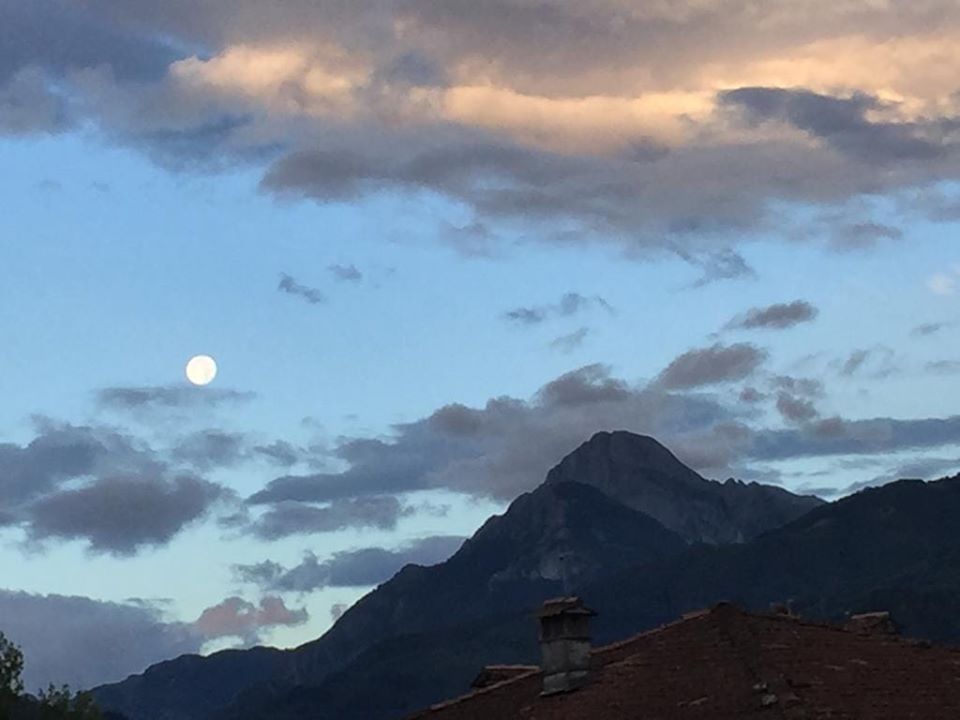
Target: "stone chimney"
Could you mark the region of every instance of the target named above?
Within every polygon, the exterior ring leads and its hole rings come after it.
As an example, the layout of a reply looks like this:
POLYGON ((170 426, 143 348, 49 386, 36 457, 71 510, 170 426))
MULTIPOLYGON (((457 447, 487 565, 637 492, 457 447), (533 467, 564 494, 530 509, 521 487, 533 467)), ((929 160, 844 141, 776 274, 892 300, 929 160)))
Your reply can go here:
POLYGON ((540 643, 542 655, 543 696, 574 690, 582 684, 589 672, 591 643, 589 631, 589 619, 597 613, 585 607, 579 597, 565 597, 546 601, 538 615, 540 623, 540 643))

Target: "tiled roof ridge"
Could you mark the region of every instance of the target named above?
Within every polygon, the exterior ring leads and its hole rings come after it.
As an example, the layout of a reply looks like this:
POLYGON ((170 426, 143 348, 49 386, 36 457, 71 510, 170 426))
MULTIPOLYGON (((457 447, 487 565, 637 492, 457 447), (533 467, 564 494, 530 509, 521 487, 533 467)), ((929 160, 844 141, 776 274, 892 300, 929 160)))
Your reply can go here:
MULTIPOLYGON (((591 649, 591 655, 598 656, 602 661, 602 656, 627 647, 638 641, 689 622, 716 617, 717 613, 726 610, 734 611, 738 616, 748 619, 774 622, 789 623, 795 626, 812 628, 849 635, 858 635, 863 634, 838 624, 796 615, 787 615, 779 613, 753 612, 728 602, 720 602, 708 608, 685 613, 675 620, 654 627, 618 641, 591 649)), ((883 637, 887 640, 913 646, 926 643, 924 640, 895 634, 883 637)), ((960 654, 960 647, 936 643, 937 648, 960 654)), ((611 662, 619 662, 621 658, 611 662)))

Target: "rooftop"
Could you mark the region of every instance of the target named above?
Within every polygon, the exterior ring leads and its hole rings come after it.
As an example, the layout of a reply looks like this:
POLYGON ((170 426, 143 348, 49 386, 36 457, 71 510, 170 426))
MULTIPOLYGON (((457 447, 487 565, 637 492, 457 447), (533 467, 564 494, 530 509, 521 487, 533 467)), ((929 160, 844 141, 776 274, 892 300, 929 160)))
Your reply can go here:
POLYGON ((426 720, 610 720, 623 718, 651 720, 801 720, 937 720, 960 717, 960 651, 905 639, 867 625, 848 629, 811 622, 783 614, 765 615, 747 613, 725 603, 621 642, 593 650, 590 679, 579 690, 541 698, 541 676, 538 668, 517 669, 506 679, 432 707, 411 717, 426 720))

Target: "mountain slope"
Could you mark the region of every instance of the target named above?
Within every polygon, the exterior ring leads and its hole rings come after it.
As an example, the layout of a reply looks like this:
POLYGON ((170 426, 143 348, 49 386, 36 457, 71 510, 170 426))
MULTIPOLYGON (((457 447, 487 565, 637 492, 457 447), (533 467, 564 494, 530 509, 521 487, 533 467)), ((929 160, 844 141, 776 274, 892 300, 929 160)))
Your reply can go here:
POLYGON ((596 627, 604 638, 615 638, 723 599, 749 608, 762 609, 772 602, 790 601, 800 614, 836 620, 853 611, 890 610, 906 633, 948 643, 960 643, 960 533, 956 533, 956 518, 960 516, 960 476, 929 483, 906 479, 879 488, 869 489, 816 510, 743 546, 694 547, 675 562, 651 564, 642 569, 612 574, 582 589, 601 612, 596 627))

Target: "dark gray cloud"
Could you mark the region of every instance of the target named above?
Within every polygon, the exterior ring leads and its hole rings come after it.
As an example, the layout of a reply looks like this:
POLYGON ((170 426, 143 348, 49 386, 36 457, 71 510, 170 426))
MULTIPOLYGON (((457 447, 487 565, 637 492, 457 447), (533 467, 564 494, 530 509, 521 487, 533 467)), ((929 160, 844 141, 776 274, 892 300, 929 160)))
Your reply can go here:
POLYGON ((234 467, 248 458, 248 442, 246 436, 242 434, 209 429, 190 434, 179 439, 170 452, 170 457, 177 462, 188 464, 200 470, 209 470, 216 467, 234 467))
POLYGON ((65 98, 52 88, 44 74, 36 68, 28 68, 18 72, 4 84, 0 80, 0 135, 55 134, 66 130, 73 126, 65 98))
POLYGON ((292 276, 282 272, 280 278, 278 285, 278 290, 285 293, 298 297, 311 305, 322 304, 326 302, 326 296, 318 289, 298 283, 292 276))
POLYGON ((25 446, 10 444, 0 444, 0 499, 7 508, 16 506, 53 490, 66 481, 96 475, 132 472, 157 472, 163 468, 163 464, 149 447, 130 436, 110 428, 87 426, 76 426, 39 418, 36 437, 25 446))
POLYGON ((752 308, 745 313, 733 319, 725 327, 732 329, 773 329, 780 330, 789 328, 815 319, 820 311, 808 302, 799 300, 788 303, 783 303, 757 308, 752 308))
POLYGON ((352 264, 347 265, 333 264, 328 267, 328 269, 335 279, 347 282, 358 282, 362 280, 363 274, 352 264))
MULTIPOLYGON (((174 465, 182 461, 174 450, 157 451, 146 442, 109 427, 72 425, 39 419, 36 437, 25 446, 0 444, 0 503, 5 510, 0 516, 0 524, 20 528, 32 543, 53 540, 83 540, 91 551, 126 555, 145 547, 165 544, 180 530, 206 516, 218 501, 230 501, 232 494, 221 486, 176 470, 174 465)), ((205 448, 204 464, 214 465, 222 448, 205 448)), ((200 448, 193 446, 192 463, 201 464, 200 448)))
POLYGON ((398 519, 406 513, 405 508, 397 497, 389 495, 334 500, 324 507, 292 501, 276 502, 249 526, 249 531, 261 539, 272 540, 294 535, 331 532, 351 527, 364 528, 394 529, 398 519))
POLYGON ((414 541, 393 549, 373 547, 334 553, 329 559, 321 560, 311 552, 306 553, 302 562, 291 568, 286 568, 276 563, 268 561, 253 565, 236 565, 233 570, 241 581, 255 584, 267 590, 304 593, 327 587, 370 587, 386 581, 407 564, 432 565, 447 560, 460 546, 465 538, 453 536, 431 536, 414 541))
POLYGON ((74 689, 88 689, 104 683, 117 682, 158 662, 189 653, 200 653, 208 640, 226 637, 238 637, 248 644, 258 642, 263 631, 279 626, 302 624, 308 618, 306 610, 288 608, 280 598, 265 595, 257 605, 240 598, 229 598, 203 611, 197 620, 192 622, 173 621, 164 617, 163 603, 132 599, 122 603, 98 601, 87 597, 34 594, 0 588, 0 630, 23 649, 26 660, 23 675, 27 691, 34 692, 51 684, 68 684, 74 689))
POLYGON ((184 527, 203 518, 217 501, 230 496, 220 485, 189 476, 179 476, 170 480, 120 477, 103 478, 80 488, 63 490, 40 498, 29 506, 28 536, 33 540, 60 539, 86 541, 92 551, 129 555, 145 547, 165 544, 184 527))
POLYGON ((767 357, 767 352, 749 343, 739 343, 726 346, 718 344, 708 347, 693 349, 677 357, 660 375, 658 380, 666 389, 684 389, 742 380, 752 375, 763 363, 767 357))
POLYGON ((761 460, 772 460, 805 457, 819 457, 841 455, 879 455, 914 449, 941 447, 960 443, 960 415, 951 417, 908 420, 885 418, 852 421, 839 418, 828 418, 814 422, 803 428, 794 430, 768 430, 755 432, 749 453, 751 457, 761 460))
MULTIPOLYGON (((55 131, 70 125, 95 128, 111 141, 139 148, 169 166, 218 170, 239 164, 268 166, 263 189, 330 203, 393 190, 407 197, 443 195, 472 212, 452 241, 468 252, 494 256, 501 237, 515 237, 517 227, 546 242, 614 242, 639 258, 682 256, 704 272, 700 283, 753 273, 736 248, 744 240, 798 235, 779 211, 785 201, 839 205, 866 194, 921 187, 960 175, 949 99, 928 67, 934 60, 904 52, 897 42, 924 40, 934 25, 950 39, 957 31, 956 12, 947 0, 889 8, 854 8, 813 0, 774 10, 737 0, 632 6, 610 0, 482 3, 405 0, 291 0, 269 8, 250 0, 202 3, 87 0, 80 9, 63 0, 29 3, 3 0, 0 18, 0 132, 55 131), (835 97, 798 88, 744 87, 709 98, 712 88, 754 78, 770 78, 768 67, 797 64, 817 87, 834 87, 843 70, 809 55, 819 41, 843 44, 846 54, 882 65, 912 57, 893 79, 856 74, 862 90, 835 97), (912 119, 875 95, 889 86, 923 108, 944 108, 912 119), (846 46, 865 38, 870 52, 888 52, 881 60, 866 60, 846 46), (331 95, 311 81, 318 73, 340 88, 331 95), (289 50, 293 70, 272 60, 289 50), (661 95, 666 101, 649 108, 645 98, 661 95)), ((834 232, 836 247, 859 246, 894 235, 870 220, 834 232)))
POLYGON ((836 150, 871 165, 886 165, 892 163, 935 160, 945 156, 949 149, 941 136, 943 128, 922 126, 918 123, 874 121, 869 118, 870 113, 883 108, 883 103, 876 98, 861 93, 847 98, 834 97, 803 90, 762 87, 746 87, 721 93, 721 102, 725 105, 741 109, 749 122, 756 124, 773 121, 787 123, 820 139, 836 150))
POLYGON ((577 330, 567 334, 559 336, 551 341, 549 345, 552 349, 565 353, 569 353, 581 347, 591 331, 586 327, 582 327, 577 330))
POLYGON ((51 683, 68 684, 75 690, 124 679, 127 675, 144 670, 148 665, 186 653, 198 653, 205 639, 184 623, 166 622, 156 608, 149 605, 105 602, 88 598, 57 595, 40 595, 0 589, 0 630, 21 647, 26 659, 23 675, 27 691, 35 692, 51 683))
POLYGON ((585 296, 575 292, 568 292, 563 295, 557 303, 537 306, 519 307, 503 313, 502 317, 509 321, 525 325, 539 324, 553 317, 570 317, 594 308, 602 309, 610 313, 614 312, 612 306, 604 299, 598 295, 585 296))
POLYGON ((0 4, 0 80, 25 67, 41 68, 57 77, 72 71, 108 66, 115 76, 123 80, 144 80, 159 79, 166 71, 170 63, 180 55, 172 46, 164 43, 161 34, 137 33, 130 27, 120 27, 104 16, 97 16, 72 3, 59 0, 24 3, 13 0, 3 0, 0 4))
POLYGON ((783 392, 778 395, 776 407, 781 416, 786 420, 791 422, 800 423, 808 422, 818 417, 819 413, 813 403, 809 400, 801 398, 783 392))
POLYGON ((170 409, 211 408, 229 404, 236 404, 249 401, 256 397, 255 393, 221 388, 201 387, 185 384, 179 385, 130 387, 113 387, 101 389, 97 393, 97 402, 101 407, 116 411, 152 411, 170 409))

